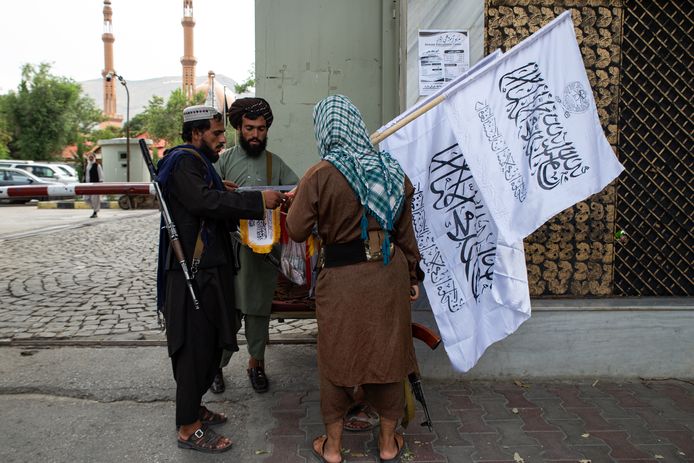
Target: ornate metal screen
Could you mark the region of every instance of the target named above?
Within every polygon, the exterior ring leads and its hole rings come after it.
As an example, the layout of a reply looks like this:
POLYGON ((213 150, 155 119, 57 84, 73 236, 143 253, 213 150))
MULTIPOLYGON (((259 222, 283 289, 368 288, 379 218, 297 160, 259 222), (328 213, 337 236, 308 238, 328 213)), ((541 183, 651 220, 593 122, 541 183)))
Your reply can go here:
POLYGON ((615 266, 615 293, 623 295, 693 295, 694 241, 692 220, 694 196, 692 189, 694 162, 692 154, 694 127, 692 120, 694 95, 692 33, 693 2, 681 0, 664 1, 644 0, 625 1, 622 51, 619 156, 626 169, 618 182, 617 227, 626 233, 625 243, 616 245, 615 266))

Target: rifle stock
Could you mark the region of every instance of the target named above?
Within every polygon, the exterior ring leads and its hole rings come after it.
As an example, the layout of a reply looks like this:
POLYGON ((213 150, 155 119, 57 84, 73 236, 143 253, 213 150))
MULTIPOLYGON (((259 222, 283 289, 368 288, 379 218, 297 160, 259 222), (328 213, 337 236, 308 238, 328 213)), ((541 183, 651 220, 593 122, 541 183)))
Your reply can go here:
POLYGON ((172 249, 176 258, 180 265, 186 281, 186 285, 191 296, 194 306, 196 310, 200 308, 200 304, 194 286, 194 277, 189 270, 185 257, 182 246, 178 237, 178 233, 159 185, 155 168, 153 163, 145 139, 139 139, 139 145, 145 162, 149 170, 152 183, 154 187, 156 196, 159 202, 160 208, 172 249))

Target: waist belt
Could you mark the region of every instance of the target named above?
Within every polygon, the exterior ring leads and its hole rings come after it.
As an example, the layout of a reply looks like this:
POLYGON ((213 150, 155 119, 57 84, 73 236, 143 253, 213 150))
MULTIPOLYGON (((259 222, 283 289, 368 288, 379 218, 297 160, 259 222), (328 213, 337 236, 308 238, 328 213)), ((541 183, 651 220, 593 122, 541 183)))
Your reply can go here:
MULTIPOLYGON (((382 261, 383 255, 380 248, 375 252, 371 252, 368 245, 368 241, 359 239, 344 243, 336 243, 324 245, 323 250, 323 267, 336 267, 355 264, 363 262, 382 261)), ((391 258, 394 252, 394 246, 391 242, 389 251, 391 258)))

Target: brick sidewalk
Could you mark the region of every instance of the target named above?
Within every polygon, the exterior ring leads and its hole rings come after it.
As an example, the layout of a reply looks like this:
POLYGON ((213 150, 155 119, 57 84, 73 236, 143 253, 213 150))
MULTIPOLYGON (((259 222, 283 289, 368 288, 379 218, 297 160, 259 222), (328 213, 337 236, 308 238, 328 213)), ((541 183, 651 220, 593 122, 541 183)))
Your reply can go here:
MULTIPOLYGON (((694 462, 694 385, 680 381, 606 382, 586 383, 548 382, 537 383, 487 382, 467 382, 461 381, 425 385, 430 410, 434 423, 434 432, 430 433, 427 428, 412 424, 405 432, 408 449, 403 462, 484 462, 488 463, 549 462, 694 462)), ((303 394, 277 392, 271 413, 277 421, 266 437, 273 451, 263 462, 290 463, 312 461, 311 440, 324 432, 319 413, 319 399, 317 391, 303 394)), ((349 463, 378 461, 376 448, 378 428, 372 433, 344 433, 344 456, 349 463)), ((415 424, 423 420, 419 409, 415 424)))

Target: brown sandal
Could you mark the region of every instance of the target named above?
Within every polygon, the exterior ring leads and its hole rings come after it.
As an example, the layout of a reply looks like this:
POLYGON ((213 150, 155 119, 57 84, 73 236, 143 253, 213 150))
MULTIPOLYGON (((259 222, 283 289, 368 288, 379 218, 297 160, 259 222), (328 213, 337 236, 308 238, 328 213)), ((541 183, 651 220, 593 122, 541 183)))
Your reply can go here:
POLYGON ((352 407, 345 415, 343 422, 343 428, 345 431, 356 432, 367 432, 373 430, 379 423, 379 414, 368 403, 362 402, 352 407))
POLYGON ((379 456, 379 463, 401 463, 403 454, 405 449, 406 443, 403 435, 396 433, 394 437, 397 451, 396 455, 392 458, 388 459, 384 459, 379 456), (398 440, 398 437, 402 438, 403 444, 401 446, 398 440))
POLYGON ((227 422, 227 416, 222 413, 213 412, 204 406, 200 405, 199 418, 202 424, 211 425, 218 425, 227 422))
POLYGON ((179 436, 177 443, 179 448, 195 450, 206 453, 221 453, 230 449, 233 445, 230 440, 229 444, 223 447, 217 447, 224 436, 218 434, 206 425, 203 426, 190 435, 187 440, 182 440, 179 436))
MULTIPOLYGON (((324 458, 325 448, 328 439, 327 435, 322 435, 315 438, 312 443, 312 452, 315 458, 321 463, 330 463, 324 458), (321 453, 317 452, 315 448, 315 443, 320 439, 324 439, 321 448, 321 453)), ((345 461, 341 455, 340 463, 344 463, 345 461)))

